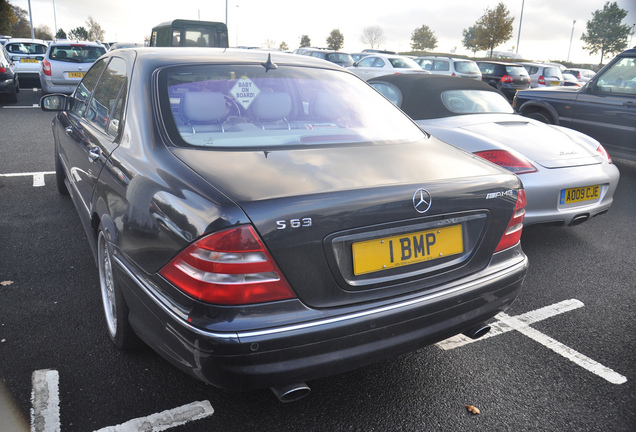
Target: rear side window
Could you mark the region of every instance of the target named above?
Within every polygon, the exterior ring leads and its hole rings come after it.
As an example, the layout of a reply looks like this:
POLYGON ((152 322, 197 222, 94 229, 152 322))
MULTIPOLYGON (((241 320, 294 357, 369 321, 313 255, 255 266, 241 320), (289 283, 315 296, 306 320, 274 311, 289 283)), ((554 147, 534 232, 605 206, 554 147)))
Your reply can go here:
POLYGON ((80 117, 84 115, 86 103, 90 97, 95 86, 106 64, 105 58, 94 64, 89 70, 80 83, 73 94, 70 111, 80 117))
POLYGON ((495 73, 495 66, 494 64, 480 63, 482 64, 478 64, 480 71, 484 74, 491 75, 495 73))
POLYGON ((86 119, 90 121, 98 128, 108 133, 112 136, 116 136, 124 102, 126 85, 127 84, 126 63, 122 58, 114 57, 103 72, 95 90, 85 115, 86 119))
POLYGON ((334 70, 278 65, 277 69, 266 70, 261 64, 251 65, 220 65, 176 67, 162 70, 159 75, 159 84, 161 113, 173 142, 178 145, 214 148, 246 148, 299 147, 348 144, 412 142, 423 138, 423 132, 398 109, 369 86, 350 74, 334 70))

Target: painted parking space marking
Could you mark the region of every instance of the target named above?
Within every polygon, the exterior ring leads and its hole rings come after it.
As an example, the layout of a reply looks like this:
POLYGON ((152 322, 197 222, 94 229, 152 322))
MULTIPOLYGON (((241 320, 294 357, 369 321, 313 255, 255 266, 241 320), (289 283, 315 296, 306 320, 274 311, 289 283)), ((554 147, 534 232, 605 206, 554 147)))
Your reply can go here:
MULTIPOLYGON (((61 432, 59 388, 59 373, 55 370, 36 370, 32 375, 32 387, 31 432, 61 432)), ((134 419, 119 425, 106 427, 95 432, 159 432, 211 416, 215 412, 208 400, 192 403, 144 417, 134 419)))
POLYGON ((37 370, 32 375, 32 392, 31 399, 32 403, 31 416, 31 432, 60 432, 59 387, 59 373, 55 370, 37 370))
POLYGON ((0 174, 0 177, 29 177, 29 176, 33 178, 33 187, 40 187, 45 186, 45 175, 52 175, 56 173, 53 171, 48 171, 44 172, 38 172, 20 173, 16 173, 0 174))
POLYGON ((583 303, 575 299, 564 301, 514 317, 501 313, 494 317, 499 320, 491 325, 491 331, 478 340, 473 340, 463 335, 456 336, 435 344, 443 350, 451 350, 472 343, 477 342, 514 330, 530 338, 581 367, 613 384, 622 384, 626 382, 627 378, 607 367, 580 353, 531 327, 532 324, 557 315, 583 307, 583 303))

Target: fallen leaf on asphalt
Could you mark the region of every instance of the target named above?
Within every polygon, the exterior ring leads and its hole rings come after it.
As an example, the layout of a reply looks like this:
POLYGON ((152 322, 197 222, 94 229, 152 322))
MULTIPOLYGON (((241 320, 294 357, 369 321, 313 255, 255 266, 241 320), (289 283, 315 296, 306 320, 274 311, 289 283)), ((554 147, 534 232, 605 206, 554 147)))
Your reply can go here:
POLYGON ((4 286, 8 286, 14 283, 13 281, 2 281, 1 280, 0 285, 4 286))
POLYGON ((476 407, 471 405, 466 405, 467 410, 471 413, 476 415, 479 414, 480 414, 480 410, 476 407))

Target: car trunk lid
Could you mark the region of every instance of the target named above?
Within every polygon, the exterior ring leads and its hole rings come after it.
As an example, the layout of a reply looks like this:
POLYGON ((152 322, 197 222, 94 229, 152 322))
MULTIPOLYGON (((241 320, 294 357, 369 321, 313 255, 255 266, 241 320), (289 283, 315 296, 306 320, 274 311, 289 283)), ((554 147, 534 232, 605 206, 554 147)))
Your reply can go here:
POLYGON ((441 284, 483 269, 487 264, 512 215, 519 181, 516 177, 467 153, 433 139, 409 144, 318 148, 313 149, 268 151, 208 151, 185 149, 173 149, 177 156, 240 206, 250 219, 288 281, 301 300, 311 307, 332 307, 432 289, 441 284), (393 243, 393 265, 388 254, 382 259, 369 263, 368 254, 374 255, 382 240, 393 243), (422 197, 431 206, 422 213, 415 209, 422 197))

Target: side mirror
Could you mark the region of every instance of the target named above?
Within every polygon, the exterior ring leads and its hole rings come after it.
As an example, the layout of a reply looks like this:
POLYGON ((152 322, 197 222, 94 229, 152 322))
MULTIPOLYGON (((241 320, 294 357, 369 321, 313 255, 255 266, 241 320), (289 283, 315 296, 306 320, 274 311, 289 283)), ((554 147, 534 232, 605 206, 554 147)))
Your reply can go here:
POLYGON ((67 97, 66 95, 58 94, 51 94, 43 96, 40 100, 40 106, 43 111, 62 111, 66 108, 67 97))

